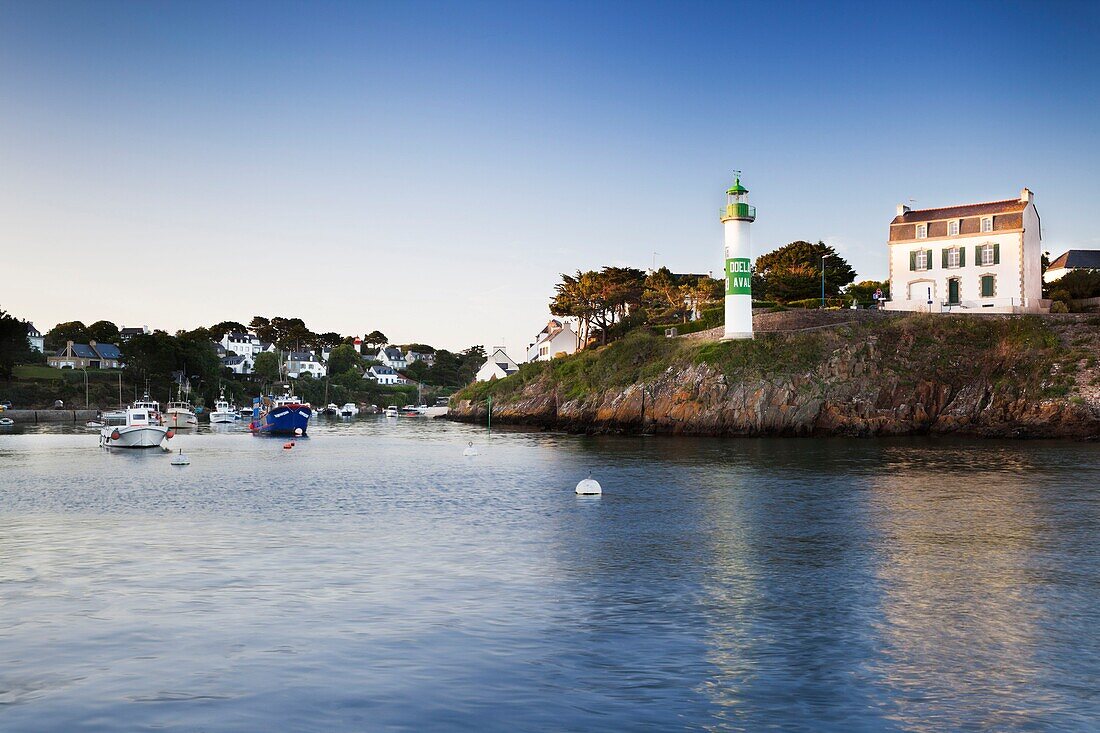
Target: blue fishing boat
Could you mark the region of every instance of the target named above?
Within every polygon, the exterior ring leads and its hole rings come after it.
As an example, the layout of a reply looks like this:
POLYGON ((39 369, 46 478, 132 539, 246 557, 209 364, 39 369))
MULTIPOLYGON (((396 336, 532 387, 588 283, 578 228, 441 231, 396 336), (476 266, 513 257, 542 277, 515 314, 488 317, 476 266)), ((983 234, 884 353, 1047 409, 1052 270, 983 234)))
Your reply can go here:
POLYGON ((266 396, 254 398, 252 415, 249 429, 258 434, 285 435, 305 435, 308 429, 308 422, 313 413, 309 403, 302 403, 297 396, 290 394, 289 390, 281 397, 266 396))

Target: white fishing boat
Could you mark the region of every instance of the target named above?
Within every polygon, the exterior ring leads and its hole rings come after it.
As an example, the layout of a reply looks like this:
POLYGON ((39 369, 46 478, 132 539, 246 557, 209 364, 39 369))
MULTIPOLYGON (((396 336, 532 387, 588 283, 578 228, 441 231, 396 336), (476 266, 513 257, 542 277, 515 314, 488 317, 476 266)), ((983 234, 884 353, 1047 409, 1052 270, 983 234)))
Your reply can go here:
POLYGON ((339 410, 338 414, 342 417, 354 417, 358 415, 359 411, 357 406, 353 403, 349 402, 344 404, 339 410))
POLYGON ((167 439, 171 438, 173 434, 170 428, 157 424, 150 410, 143 408, 128 408, 125 412, 124 423, 120 425, 108 425, 100 430, 100 446, 108 448, 154 448, 160 446, 167 439))
POLYGON ((218 400, 215 401, 214 409, 210 414, 210 423, 215 424, 234 423, 240 421, 240 414, 225 400, 224 389, 220 391, 218 400))
POLYGON ((383 413, 386 418, 397 418, 399 415, 399 411, 397 407, 393 405, 386 407, 383 413))
MULTIPOLYGON (((152 418, 158 424, 163 424, 163 415, 158 401, 151 399, 147 390, 141 400, 137 400, 131 404, 131 409, 143 409, 148 410, 152 418)), ((125 410, 121 410, 114 413, 107 413, 113 415, 117 420, 120 415, 123 422, 125 419, 125 410)), ((108 421, 108 425, 113 424, 108 421)))
POLYGON ((176 400, 178 401, 170 401, 167 406, 164 417, 167 426, 178 429, 185 428, 192 428, 198 425, 198 421, 193 406, 187 401, 176 400))

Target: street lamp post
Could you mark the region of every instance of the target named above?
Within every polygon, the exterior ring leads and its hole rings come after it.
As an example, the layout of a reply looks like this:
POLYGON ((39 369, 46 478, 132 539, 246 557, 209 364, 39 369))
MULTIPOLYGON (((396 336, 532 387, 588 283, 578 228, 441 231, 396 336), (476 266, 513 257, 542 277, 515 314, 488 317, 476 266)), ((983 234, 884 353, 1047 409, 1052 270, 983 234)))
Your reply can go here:
POLYGON ((81 370, 84 374, 85 388, 85 409, 88 409, 89 405, 89 397, 88 374, 86 368, 81 368, 81 370))
POLYGON ((827 255, 822 255, 821 276, 821 308, 824 309, 825 307, 825 263, 827 255))

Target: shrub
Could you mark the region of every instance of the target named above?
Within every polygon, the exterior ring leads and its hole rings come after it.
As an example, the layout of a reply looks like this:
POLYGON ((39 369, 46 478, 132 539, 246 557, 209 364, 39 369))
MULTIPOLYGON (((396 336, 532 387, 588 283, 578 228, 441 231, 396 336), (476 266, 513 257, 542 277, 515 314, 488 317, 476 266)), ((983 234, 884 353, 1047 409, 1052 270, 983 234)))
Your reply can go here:
POLYGON ((1056 300, 1052 305, 1050 311, 1052 313, 1068 313, 1069 309, 1065 301, 1061 300, 1056 300))

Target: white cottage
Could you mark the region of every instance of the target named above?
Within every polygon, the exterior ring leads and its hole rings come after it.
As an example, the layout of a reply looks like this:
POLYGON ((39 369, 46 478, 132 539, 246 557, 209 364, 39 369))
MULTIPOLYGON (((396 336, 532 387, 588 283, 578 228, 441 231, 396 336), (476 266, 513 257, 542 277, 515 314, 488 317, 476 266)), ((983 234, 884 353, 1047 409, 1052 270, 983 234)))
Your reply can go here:
POLYGON ((287 354, 285 363, 287 377, 298 378, 307 373, 316 378, 324 377, 328 371, 325 365, 313 352, 291 352, 287 354))
POLYGON ((392 346, 386 346, 379 349, 378 353, 376 354, 375 359, 384 365, 394 370, 401 370, 407 368, 408 362, 405 356, 400 349, 392 346))
POLYGON ((380 385, 395 385, 400 383, 399 375, 390 367, 383 365, 372 365, 364 374, 364 378, 374 381, 380 385))
POLYGON ((518 364, 508 356, 504 351, 502 347, 497 347, 478 371, 475 377, 476 381, 489 381, 494 378, 501 379, 516 373, 518 370, 518 364))
POLYGON ((968 313, 1022 313, 1046 311, 1049 304, 1042 300, 1041 245, 1040 219, 1034 204, 1034 194, 1025 187, 1018 199, 917 210, 901 205, 890 225, 889 250, 891 298, 886 307, 891 310, 968 313))
POLYGON ((579 350, 580 341, 579 337, 568 322, 552 318, 537 336, 535 341, 527 348, 527 362, 548 361, 556 356, 572 354, 579 350))

